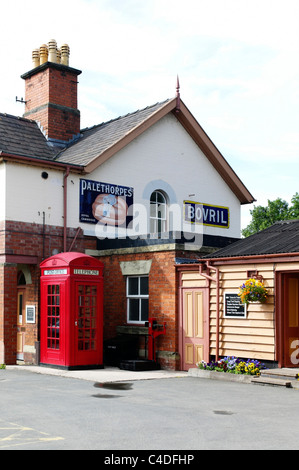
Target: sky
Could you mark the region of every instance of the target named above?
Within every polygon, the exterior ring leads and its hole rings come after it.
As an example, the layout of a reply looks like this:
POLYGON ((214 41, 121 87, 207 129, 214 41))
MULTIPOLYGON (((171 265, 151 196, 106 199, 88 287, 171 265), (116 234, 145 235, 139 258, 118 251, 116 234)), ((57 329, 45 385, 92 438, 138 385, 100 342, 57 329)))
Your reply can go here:
POLYGON ((52 0, 48 2, 33 0, 2 0, 0 49, 1 67, 0 112, 20 116, 24 114, 24 105, 15 100, 24 97, 24 82, 20 75, 32 69, 32 50, 55 39, 59 47, 66 42, 70 47, 70 66, 83 71, 79 78, 78 107, 81 111, 81 128, 95 125, 175 96, 177 75, 179 77, 181 98, 191 112, 256 200, 255 204, 242 206, 242 229, 251 221, 250 209, 279 197, 291 204, 291 199, 299 189, 299 0, 73 0, 52 0))

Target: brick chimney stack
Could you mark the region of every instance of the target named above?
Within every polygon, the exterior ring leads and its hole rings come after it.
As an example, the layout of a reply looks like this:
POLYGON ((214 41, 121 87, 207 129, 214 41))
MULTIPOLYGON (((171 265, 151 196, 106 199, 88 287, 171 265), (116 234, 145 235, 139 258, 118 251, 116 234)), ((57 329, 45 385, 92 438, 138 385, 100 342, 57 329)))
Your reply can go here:
POLYGON ((25 81, 25 110, 24 117, 34 120, 40 123, 42 129, 48 140, 54 144, 64 144, 80 133, 80 112, 77 108, 77 78, 81 71, 70 67, 69 62, 70 49, 67 44, 62 45, 59 50, 55 40, 51 40, 47 45, 42 45, 39 49, 35 49, 32 53, 33 69, 21 76, 25 81))

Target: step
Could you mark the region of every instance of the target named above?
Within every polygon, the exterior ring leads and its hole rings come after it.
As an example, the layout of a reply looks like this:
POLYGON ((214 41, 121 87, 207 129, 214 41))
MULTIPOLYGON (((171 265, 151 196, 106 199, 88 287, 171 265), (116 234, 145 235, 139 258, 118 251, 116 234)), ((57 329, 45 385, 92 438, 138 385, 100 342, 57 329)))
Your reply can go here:
POLYGON ((132 359, 134 360, 124 360, 120 362, 119 368, 121 369, 135 371, 141 371, 156 370, 160 369, 160 365, 154 361, 148 360, 136 359, 132 359))
POLYGON ((299 369, 291 369, 283 368, 281 369, 269 369, 261 370, 261 375, 264 376, 286 377, 297 379, 299 371, 297 370, 299 369))
POLYGON ((287 379, 277 378, 270 377, 261 375, 262 376, 257 377, 253 377, 251 381, 252 383, 264 385, 275 385, 279 386, 292 387, 292 381, 287 379))

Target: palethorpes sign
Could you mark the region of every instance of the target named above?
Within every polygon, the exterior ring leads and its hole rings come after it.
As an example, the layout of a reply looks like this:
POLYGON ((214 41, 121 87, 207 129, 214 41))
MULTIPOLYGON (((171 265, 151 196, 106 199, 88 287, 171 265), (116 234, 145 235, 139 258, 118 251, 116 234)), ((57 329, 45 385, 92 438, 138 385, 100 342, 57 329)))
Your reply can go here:
POLYGON ((224 228, 229 228, 229 207, 215 206, 211 205, 192 201, 188 201, 184 200, 184 220, 187 222, 224 228))
POLYGON ((128 210, 133 204, 133 188, 124 186, 84 179, 80 179, 80 221, 82 222, 96 224, 99 222, 104 225, 109 225, 117 227, 127 227, 133 217, 129 215, 128 210))

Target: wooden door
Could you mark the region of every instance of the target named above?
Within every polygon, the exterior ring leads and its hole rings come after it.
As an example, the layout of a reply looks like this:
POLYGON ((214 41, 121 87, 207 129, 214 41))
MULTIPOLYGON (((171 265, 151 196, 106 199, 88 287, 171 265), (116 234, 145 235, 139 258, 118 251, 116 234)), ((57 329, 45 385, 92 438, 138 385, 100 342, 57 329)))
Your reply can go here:
POLYGON ((17 352, 17 360, 24 360, 24 343, 25 329, 24 325, 25 321, 25 294, 26 292, 25 288, 18 288, 17 297, 17 349, 16 354, 17 352))
POLYGON ((209 314, 206 303, 206 289, 187 289, 183 291, 183 324, 182 333, 183 337, 182 344, 182 354, 183 358, 182 365, 183 370, 196 367, 196 363, 202 360, 209 362, 209 324, 208 322, 209 314))
POLYGON ((299 274, 295 273, 290 274, 286 274, 284 286, 285 286, 284 299, 284 364, 287 367, 298 367, 299 361, 299 274))

